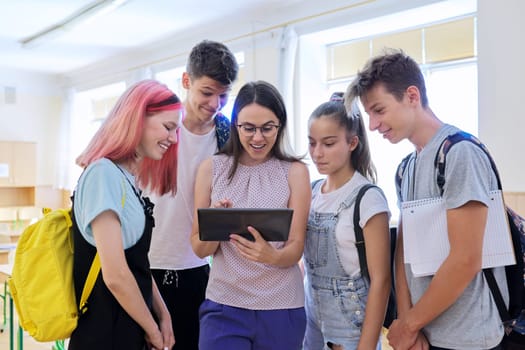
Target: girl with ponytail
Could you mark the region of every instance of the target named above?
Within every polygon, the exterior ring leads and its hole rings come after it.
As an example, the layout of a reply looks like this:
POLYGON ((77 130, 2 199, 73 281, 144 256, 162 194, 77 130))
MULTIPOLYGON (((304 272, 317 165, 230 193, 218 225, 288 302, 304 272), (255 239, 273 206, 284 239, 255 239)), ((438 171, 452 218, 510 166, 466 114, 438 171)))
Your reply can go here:
POLYGON ((348 112, 345 107, 342 94, 335 93, 332 98, 315 109, 309 119, 308 135, 310 156, 318 171, 327 177, 312 184, 312 199, 308 223, 304 256, 307 326, 303 350, 322 349, 327 346, 333 349, 381 349, 380 335, 391 286, 389 231, 389 211, 387 201, 378 186, 366 191, 360 203, 360 219, 358 225, 362 228, 366 250, 366 262, 368 267, 369 279, 362 276, 356 242, 353 218, 356 195, 362 186, 376 182, 376 172, 372 162, 364 124, 356 101, 347 101, 351 107, 348 112))

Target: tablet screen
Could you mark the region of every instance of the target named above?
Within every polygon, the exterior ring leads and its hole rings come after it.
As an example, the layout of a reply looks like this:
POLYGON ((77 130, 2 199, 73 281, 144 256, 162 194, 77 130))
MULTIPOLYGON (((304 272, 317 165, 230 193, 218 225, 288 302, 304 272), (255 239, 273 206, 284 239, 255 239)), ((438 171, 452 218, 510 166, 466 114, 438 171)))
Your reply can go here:
POLYGON ((201 241, 228 241, 230 234, 235 233, 243 236, 253 241, 253 236, 247 231, 247 226, 251 226, 258 230, 264 239, 268 241, 286 241, 288 238, 293 210, 288 208, 271 209, 263 208, 198 208, 199 236, 201 241))

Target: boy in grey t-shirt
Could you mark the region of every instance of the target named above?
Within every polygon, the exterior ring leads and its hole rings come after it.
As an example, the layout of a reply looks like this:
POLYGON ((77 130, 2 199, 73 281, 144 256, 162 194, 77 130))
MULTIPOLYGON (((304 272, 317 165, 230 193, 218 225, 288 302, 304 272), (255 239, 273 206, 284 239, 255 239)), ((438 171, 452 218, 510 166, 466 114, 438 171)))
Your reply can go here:
MULTIPOLYGON (((397 349, 499 349, 503 334, 503 327, 499 314, 481 270, 482 246, 490 191, 497 188, 497 182, 488 159, 478 147, 469 142, 461 142, 451 149, 447 156, 443 197, 447 208, 447 222, 450 252, 434 276, 416 277, 412 275, 409 263, 405 263, 403 255, 403 224, 399 221, 395 269, 398 318, 392 324, 387 335, 390 345, 397 349)), ((440 121, 429 107, 424 79, 419 67, 415 61, 400 51, 392 51, 370 60, 348 89, 346 101, 351 101, 353 96, 359 96, 369 116, 369 124, 372 131, 376 130, 393 144, 407 138, 415 147, 415 151, 410 157, 401 182, 399 202, 440 196, 434 159, 441 143, 447 136, 460 130, 440 121)), ((506 302, 508 298, 504 268, 494 268, 494 274, 506 302)))

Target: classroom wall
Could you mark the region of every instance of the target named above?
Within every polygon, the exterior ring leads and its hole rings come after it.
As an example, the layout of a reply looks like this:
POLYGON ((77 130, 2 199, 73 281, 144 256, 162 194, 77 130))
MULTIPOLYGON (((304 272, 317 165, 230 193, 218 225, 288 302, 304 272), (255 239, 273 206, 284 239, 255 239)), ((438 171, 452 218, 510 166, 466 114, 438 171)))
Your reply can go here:
POLYGON ((0 140, 37 142, 37 185, 51 185, 53 181, 55 165, 56 143, 63 99, 60 83, 60 78, 55 76, 4 68, 0 67, 0 140), (6 101, 6 87, 9 92, 6 101), (10 95, 14 90, 14 96, 10 95))
POLYGON ((525 13, 525 1, 519 0, 508 0, 500 1, 478 0, 478 71, 479 135, 488 146, 498 165, 505 191, 525 192, 525 184, 524 177, 521 171, 525 163, 525 158, 521 152, 525 149, 525 114, 523 104, 525 100, 525 90, 523 86, 525 79, 525 65, 522 60, 525 55, 525 45, 523 45, 523 33, 525 33, 525 23, 522 18, 525 13))

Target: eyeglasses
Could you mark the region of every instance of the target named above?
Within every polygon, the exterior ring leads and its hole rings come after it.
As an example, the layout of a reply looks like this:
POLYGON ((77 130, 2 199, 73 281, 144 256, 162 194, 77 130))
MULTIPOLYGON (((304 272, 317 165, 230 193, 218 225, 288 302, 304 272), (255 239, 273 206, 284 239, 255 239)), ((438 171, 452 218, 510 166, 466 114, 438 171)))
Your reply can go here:
POLYGON ((262 135, 265 137, 271 137, 275 136, 280 125, 270 124, 265 125, 258 127, 254 126, 250 124, 240 124, 236 126, 240 129, 240 132, 243 136, 250 137, 255 135, 258 129, 260 130, 262 135))

